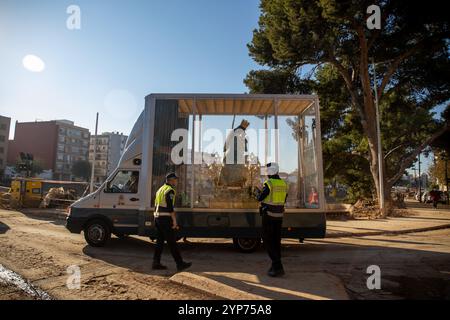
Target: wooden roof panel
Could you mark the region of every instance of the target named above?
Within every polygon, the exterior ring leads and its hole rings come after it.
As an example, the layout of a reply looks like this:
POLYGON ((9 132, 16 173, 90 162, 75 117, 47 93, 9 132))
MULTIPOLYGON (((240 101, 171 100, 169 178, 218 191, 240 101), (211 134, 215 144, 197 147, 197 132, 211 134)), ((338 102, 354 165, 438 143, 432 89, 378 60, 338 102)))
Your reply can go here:
MULTIPOLYGON (((241 98, 237 99, 225 98, 206 98, 204 99, 196 99, 195 106, 195 113, 200 114, 235 115, 259 115, 274 114, 274 99, 245 99, 241 98)), ((277 114, 282 115, 298 115, 308 107, 314 101, 310 99, 279 99, 277 114)), ((180 112, 185 113, 193 113, 194 105, 194 99, 178 99, 180 112)))

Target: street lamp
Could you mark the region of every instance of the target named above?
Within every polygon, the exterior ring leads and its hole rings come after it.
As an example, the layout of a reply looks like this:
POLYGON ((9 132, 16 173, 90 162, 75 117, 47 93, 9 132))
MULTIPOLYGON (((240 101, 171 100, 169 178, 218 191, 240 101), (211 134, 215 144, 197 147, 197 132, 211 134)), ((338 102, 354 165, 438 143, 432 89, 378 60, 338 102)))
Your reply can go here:
POLYGON ((446 188, 447 200, 446 198, 447 206, 449 203, 449 186, 448 169, 448 162, 449 158, 446 152, 441 152, 441 159, 444 160, 445 168, 445 178, 446 188))
POLYGON ((374 59, 372 56, 372 61, 374 90, 376 114, 377 136, 377 141, 378 165, 379 187, 380 192, 379 193, 379 197, 380 211, 384 214, 385 203, 384 190, 384 178, 383 167, 382 162, 383 164, 383 159, 381 143, 380 118, 379 104, 378 97, 377 81, 376 72, 376 67, 375 69, 376 64, 385 64, 394 60, 390 59, 376 63, 375 64, 374 59))
POLYGON ((417 180, 417 176, 416 172, 417 168, 415 166, 412 168, 410 169, 414 172, 413 181, 413 185, 416 191, 417 197, 417 199, 420 203, 421 201, 421 194, 419 192, 417 180))
POLYGON ((378 164, 379 186, 379 201, 380 211, 384 214, 385 203, 384 192, 384 178, 382 160, 383 162, 381 143, 380 119, 377 84, 376 72, 374 59, 372 57, 372 64, 374 80, 374 90, 375 102, 376 114, 377 136, 377 142, 378 164))
POLYGON ((99 113, 97 111, 96 115, 95 130, 95 134, 93 150, 93 160, 91 168, 90 187, 90 192, 91 194, 94 190, 94 182, 95 170, 96 156, 97 146, 98 122, 99 113))
POLYGON ((422 192, 421 188, 422 184, 421 178, 422 180, 421 175, 421 167, 420 154, 419 152, 418 159, 418 184, 419 196, 419 200, 420 204, 422 201, 421 190, 422 192))
POLYGON ((448 206, 449 202, 449 186, 448 167, 448 162, 449 158, 448 154, 444 151, 443 150, 440 154, 440 157, 436 156, 435 155, 435 160, 439 159, 444 161, 445 169, 445 177, 446 193, 447 197, 446 202, 448 206))

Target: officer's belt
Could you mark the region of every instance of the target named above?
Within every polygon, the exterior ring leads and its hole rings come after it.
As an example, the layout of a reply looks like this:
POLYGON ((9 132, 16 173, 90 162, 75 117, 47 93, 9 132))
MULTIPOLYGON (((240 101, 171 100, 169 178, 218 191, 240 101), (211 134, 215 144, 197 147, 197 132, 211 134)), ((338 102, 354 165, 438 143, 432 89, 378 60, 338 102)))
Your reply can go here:
POLYGON ((160 217, 166 217, 164 216, 170 217, 171 215, 170 213, 162 212, 155 212, 154 215, 155 218, 160 217))
POLYGON ((170 212, 160 212, 159 209, 160 208, 158 204, 156 207, 155 213, 154 211, 154 215, 155 219, 157 217, 169 216, 170 218, 171 214, 170 212))
POLYGON ((284 214, 285 213, 275 213, 268 211, 267 210, 267 215, 273 217, 278 218, 282 218, 284 214))

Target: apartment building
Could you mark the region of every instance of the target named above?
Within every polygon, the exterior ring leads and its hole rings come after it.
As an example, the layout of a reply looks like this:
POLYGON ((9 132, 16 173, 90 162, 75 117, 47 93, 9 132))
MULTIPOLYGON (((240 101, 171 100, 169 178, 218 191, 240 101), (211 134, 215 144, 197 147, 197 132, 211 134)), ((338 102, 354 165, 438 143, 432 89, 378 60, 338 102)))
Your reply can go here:
POLYGON ((3 116, 0 115, 0 175, 4 169, 7 163, 8 145, 9 134, 10 128, 10 124, 11 118, 3 116))
POLYGON ((94 181, 101 184, 116 167, 122 154, 128 137, 118 132, 105 132, 100 135, 92 135, 90 140, 89 157, 91 164, 94 162, 94 144, 96 139, 96 149, 94 173, 94 181))
POLYGON ((14 137, 9 143, 8 164, 14 165, 19 157, 21 152, 33 154, 35 160, 40 162, 44 170, 52 169, 53 175, 53 179, 64 180, 74 180, 71 172, 72 166, 76 161, 88 161, 90 135, 89 130, 75 125, 73 121, 67 120, 51 120, 53 121, 16 122, 14 137))

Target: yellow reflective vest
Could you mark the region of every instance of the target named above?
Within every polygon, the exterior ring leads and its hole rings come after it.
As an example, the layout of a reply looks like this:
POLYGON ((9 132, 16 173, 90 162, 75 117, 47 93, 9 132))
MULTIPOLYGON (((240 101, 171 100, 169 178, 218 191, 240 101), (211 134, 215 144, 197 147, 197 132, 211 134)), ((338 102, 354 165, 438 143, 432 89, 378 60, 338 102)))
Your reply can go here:
POLYGON ((281 179, 274 179, 270 178, 264 182, 269 187, 270 193, 260 202, 267 204, 275 206, 284 206, 288 190, 288 187, 285 181, 281 179))
POLYGON ((164 184, 164 185, 160 187, 156 193, 155 202, 156 209, 155 212, 160 216, 170 216, 170 213, 164 212, 160 212, 159 209, 161 207, 167 208, 166 196, 170 191, 174 191, 174 196, 172 200, 173 202, 173 207, 175 204, 175 189, 171 186, 167 184, 164 184))

